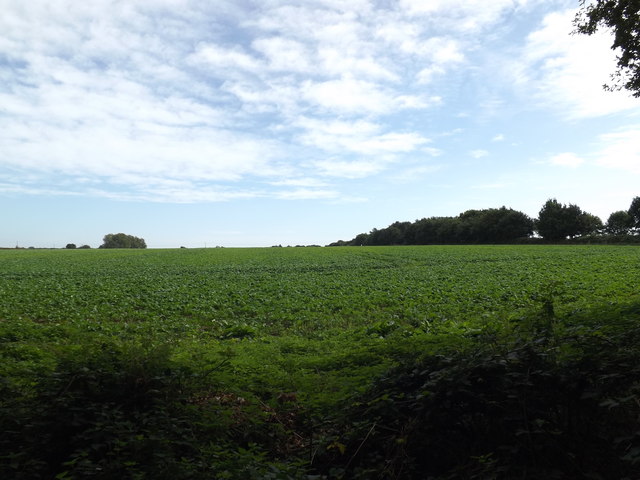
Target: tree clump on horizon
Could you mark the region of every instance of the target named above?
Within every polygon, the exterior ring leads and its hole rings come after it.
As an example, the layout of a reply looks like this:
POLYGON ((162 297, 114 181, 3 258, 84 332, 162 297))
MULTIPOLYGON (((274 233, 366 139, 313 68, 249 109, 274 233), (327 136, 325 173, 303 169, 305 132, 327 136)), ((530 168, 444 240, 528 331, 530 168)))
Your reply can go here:
POLYGON ((408 245, 474 243, 508 243, 532 236, 534 229, 534 221, 524 213, 505 207, 499 209, 468 210, 455 217, 435 217, 425 218, 411 222, 396 222, 384 229, 374 229, 369 233, 358 234, 352 241, 338 241, 329 246, 354 245, 408 245))
POLYGON ((135 248, 142 249, 147 248, 145 240, 141 238, 121 233, 116 234, 109 234, 105 235, 103 239, 103 244, 98 248, 135 248))
POLYGON ((603 226, 602 221, 597 217, 581 210, 578 206, 573 204, 565 205, 561 204, 555 199, 549 199, 543 206, 539 213, 538 219, 536 225, 536 229, 540 236, 546 240, 556 241, 594 233, 602 230, 603 226))
POLYGON ((374 228, 371 232, 358 234, 354 239, 348 241, 340 240, 328 246, 428 245, 441 244, 494 244, 517 243, 526 241, 535 235, 546 241, 554 242, 583 237, 588 239, 605 233, 616 237, 615 241, 626 238, 630 235, 640 234, 640 197, 635 197, 627 211, 612 212, 605 226, 599 217, 584 211, 575 204, 563 205, 553 198, 546 201, 539 213, 538 218, 533 219, 523 213, 506 207, 477 210, 468 210, 455 217, 436 217, 424 218, 411 222, 395 222, 382 230, 374 228))

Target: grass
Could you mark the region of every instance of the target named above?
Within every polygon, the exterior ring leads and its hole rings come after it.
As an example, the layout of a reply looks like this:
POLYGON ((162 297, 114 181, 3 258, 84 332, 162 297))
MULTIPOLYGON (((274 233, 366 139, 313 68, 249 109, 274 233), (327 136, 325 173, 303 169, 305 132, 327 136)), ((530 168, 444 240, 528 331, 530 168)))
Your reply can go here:
MULTIPOLYGON (((438 410, 440 421, 454 426, 462 404, 471 413, 469 427, 451 429, 452 434, 493 437, 488 446, 455 440, 460 448, 430 476, 435 478, 554 478, 533 461, 558 440, 574 441, 560 417, 543 414, 566 400, 540 393, 552 384, 567 395, 579 393, 576 412, 592 415, 598 442, 611 439, 612 449, 604 451, 623 479, 640 461, 640 428, 618 426, 619 419, 637 426, 638 350, 634 342, 639 320, 640 249, 618 246, 530 246, 466 246, 236 249, 0 251, 0 355, 1 391, 3 477, 17 478, 424 478, 419 448, 430 448, 429 437, 452 441, 433 418, 410 413, 438 410), (473 422, 494 415, 487 405, 502 405, 502 415, 510 413, 519 419, 506 431, 485 430, 473 422), (460 380, 474 375, 498 386, 507 397, 492 396, 477 385, 460 380), (471 392, 458 406, 434 399, 458 396, 464 388, 471 392), (528 405, 539 417, 521 419, 522 405, 528 405), (529 386, 543 404, 533 404, 522 388, 529 386), (570 373, 586 382, 580 387, 569 385, 570 373), (589 380, 589 371, 600 378, 600 387, 589 380), (510 441, 516 449, 509 456, 503 452, 510 441), (530 371, 541 372, 531 381, 530 371)), ((594 450, 574 442, 583 464, 578 468, 556 451, 556 469, 598 475, 603 469, 583 458, 594 450)))

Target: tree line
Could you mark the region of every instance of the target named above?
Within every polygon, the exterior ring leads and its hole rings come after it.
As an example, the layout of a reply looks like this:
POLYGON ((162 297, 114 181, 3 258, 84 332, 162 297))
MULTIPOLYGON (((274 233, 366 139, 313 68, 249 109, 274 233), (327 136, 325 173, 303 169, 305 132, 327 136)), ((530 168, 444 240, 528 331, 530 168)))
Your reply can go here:
POLYGON ((361 233, 349 241, 340 240, 328 246, 391 245, 456 244, 518 243, 535 237, 554 242, 593 236, 636 236, 640 234, 640 197, 635 197, 628 210, 613 211, 605 224, 599 217, 582 210, 579 206, 572 204, 565 205, 554 199, 547 200, 535 220, 522 212, 506 207, 477 210, 468 210, 454 217, 434 217, 424 218, 411 222, 396 222, 383 229, 374 229, 368 233, 361 233))

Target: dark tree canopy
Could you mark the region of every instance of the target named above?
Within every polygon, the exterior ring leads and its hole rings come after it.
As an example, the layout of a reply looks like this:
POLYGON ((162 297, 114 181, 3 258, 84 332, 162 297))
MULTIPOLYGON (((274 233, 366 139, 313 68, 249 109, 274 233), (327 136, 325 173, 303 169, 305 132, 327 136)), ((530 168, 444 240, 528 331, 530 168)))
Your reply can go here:
POLYGON ((599 233, 604 229, 604 225, 602 221, 598 216, 585 212, 583 212, 581 219, 581 229, 578 235, 587 235, 599 233))
POLYGON ((634 222, 633 217, 626 211, 618 211, 611 213, 607 221, 606 228, 606 232, 613 235, 621 235, 628 234, 633 226, 634 222))
POLYGON ((141 248, 143 249, 147 247, 144 239, 122 233, 118 233, 116 234, 109 234, 105 235, 103 239, 103 244, 98 248, 141 248))
POLYGON ((614 37, 612 48, 618 53, 617 60, 617 70, 612 75, 613 84, 604 87, 609 90, 627 89, 636 97, 640 97, 640 0, 597 0, 593 2, 580 0, 580 9, 574 20, 574 24, 577 33, 589 35, 593 34, 600 28, 608 28, 612 30, 614 37))
POLYGON ((582 211, 577 205, 571 204, 567 205, 561 204, 555 199, 549 199, 543 206, 539 213, 537 224, 537 232, 546 240, 556 241, 588 234, 595 233, 603 228, 602 222, 598 217, 582 211))
POLYGON ((627 241, 633 241, 629 234, 640 234, 640 197, 634 197, 628 211, 619 211, 611 214, 605 226, 600 218, 583 210, 575 204, 563 205, 553 198, 546 201, 535 220, 523 213, 506 207, 477 210, 468 210, 455 217, 437 217, 423 218, 412 222, 396 222, 383 229, 374 229, 368 233, 361 233, 349 241, 340 240, 328 246, 421 245, 450 244, 497 244, 520 243, 533 235, 535 230, 545 241, 555 242, 582 237, 584 241, 594 241, 593 236, 602 236, 601 243, 609 241, 603 233, 619 236, 628 236, 627 241))
POLYGON ((633 226, 637 232, 640 232, 640 197, 635 197, 632 201, 629 209, 627 213, 632 217, 633 226))
POLYGON ((469 210, 455 217, 437 217, 425 218, 412 222, 396 222, 383 229, 374 229, 369 233, 362 233, 358 235, 351 241, 340 241, 331 245, 415 245, 438 244, 477 243, 506 243, 531 236, 533 232, 534 221, 524 213, 503 207, 499 209, 469 210))
POLYGON ((561 204, 555 199, 549 199, 543 206, 539 213, 536 229, 540 235, 547 240, 561 240, 576 234, 579 228, 578 215, 582 212, 576 211, 575 206, 566 206, 561 204))

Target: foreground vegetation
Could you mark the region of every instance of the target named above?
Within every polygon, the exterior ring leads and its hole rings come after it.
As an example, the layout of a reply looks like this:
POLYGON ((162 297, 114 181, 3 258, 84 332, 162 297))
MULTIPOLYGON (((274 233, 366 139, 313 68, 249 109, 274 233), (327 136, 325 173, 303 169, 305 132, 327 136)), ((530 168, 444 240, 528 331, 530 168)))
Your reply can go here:
POLYGON ((0 251, 0 429, 0 475, 4 478, 214 478, 226 479, 416 478, 636 478, 640 467, 640 295, 640 250, 635 246, 566 246, 385 247, 278 249, 0 251))

